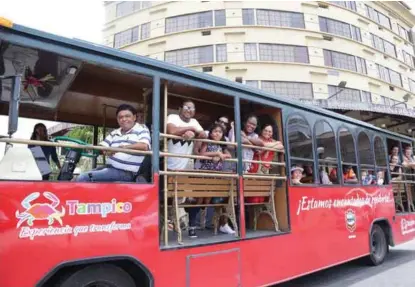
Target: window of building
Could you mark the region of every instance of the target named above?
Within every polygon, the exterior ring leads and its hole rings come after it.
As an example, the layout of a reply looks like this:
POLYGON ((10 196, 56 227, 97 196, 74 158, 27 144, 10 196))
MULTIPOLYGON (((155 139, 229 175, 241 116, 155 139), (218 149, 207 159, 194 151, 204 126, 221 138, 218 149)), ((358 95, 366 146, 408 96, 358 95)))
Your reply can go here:
POLYGON ((363 185, 368 185, 376 183, 375 178, 375 169, 374 156, 372 152, 371 145, 368 135, 364 132, 360 132, 358 136, 358 145, 359 149, 358 150, 361 175, 360 179, 363 185))
POLYGON ((389 17, 388 17, 382 13, 365 4, 366 8, 366 16, 377 23, 382 25, 390 29, 391 29, 391 25, 389 17))
POLYGON ((399 73, 381 65, 377 64, 376 64, 378 68, 379 78, 394 85, 402 87, 402 81, 400 73, 399 73))
POLYGON ((371 93, 366 91, 361 91, 361 102, 366 103, 371 103, 372 101, 371 97, 371 93))
POLYGON ((342 6, 348 9, 352 10, 357 11, 356 4, 356 2, 354 1, 329 1, 329 2, 334 4, 337 5, 342 6))
POLYGON ((308 51, 308 47, 298 46, 287 45, 273 44, 259 44, 259 53, 261 61, 271 61, 292 62, 309 63, 308 51))
POLYGON ((226 11, 224 10, 216 10, 214 11, 215 21, 215 26, 226 26, 226 11))
POLYGON ((388 174, 387 161, 387 152, 385 148, 385 144, 384 143, 380 137, 376 136, 374 140, 374 151, 375 157, 376 171, 375 169, 376 174, 376 178, 378 179, 382 177, 383 175, 383 182, 379 182, 377 179, 377 185, 378 184, 387 184, 389 178, 387 174, 388 174))
POLYGON ((337 176, 333 176, 337 173, 338 168, 335 133, 330 125, 326 121, 322 120, 317 122, 314 127, 314 133, 316 140, 316 145, 318 160, 318 178, 320 184, 338 184, 339 182, 337 176))
POLYGON ((292 27, 297 28, 305 28, 304 17, 302 13, 291 12, 272 10, 258 9, 256 10, 257 20, 257 25, 270 26, 292 27))
POLYGON ((396 57, 396 52, 395 45, 373 34, 371 34, 372 41, 371 42, 373 47, 383 52, 392 56, 396 57))
POLYGON ((165 52, 165 61, 171 63, 182 66, 214 62, 213 53, 213 47, 211 44, 210 46, 206 46, 189 48, 172 51, 165 52))
POLYGON ((150 37, 150 25, 151 23, 149 22, 147 23, 145 23, 141 25, 141 40, 142 40, 146 39, 150 37))
POLYGON ((216 61, 219 62, 226 62, 227 60, 227 44, 219 44, 217 45, 216 46, 216 61))
POLYGON ((410 91, 414 93, 415 91, 415 81, 409 78, 408 77, 409 83, 410 91))
POLYGON ((356 56, 356 60, 357 70, 358 73, 367 74, 367 70, 366 63, 365 59, 361 58, 356 56))
POLYGON ((259 88, 259 81, 257 80, 246 80, 245 83, 245 85, 256 88, 259 88))
MULTIPOLYGON (((303 184, 312 184, 315 182, 314 169, 314 159, 312 139, 312 135, 310 127, 307 121, 302 116, 298 115, 293 115, 288 118, 287 124, 287 130, 288 134, 289 148, 291 164, 291 168, 295 167, 299 167, 303 169, 303 177, 299 180, 303 184)), ((292 179, 291 181, 292 185, 294 183, 292 179)))
POLYGON ((143 9, 151 7, 153 3, 151 2, 153 1, 141 1, 141 6, 142 4, 141 8, 143 9))
POLYGON ((346 88, 341 88, 337 86, 329 85, 328 88, 329 96, 330 100, 341 101, 361 102, 361 96, 360 91, 356 89, 346 88))
MULTIPOLYGON (((357 71, 357 66, 355 56, 339 52, 332 51, 328 50, 323 50, 325 65, 337 68, 345 69, 348 70, 357 71)), ((365 61, 364 59, 361 60, 365 61)))
POLYGON ((351 34, 350 24, 324 17, 319 17, 320 32, 321 31, 326 32, 350 38, 352 37, 351 34))
POLYGON ((121 32, 114 35, 114 48, 118 48, 127 45, 136 41, 138 41, 139 37, 139 26, 137 26, 132 28, 121 32))
POLYGON ((400 25, 398 23, 397 27, 398 25, 398 32, 400 36, 408 41, 409 41, 409 34, 410 32, 406 29, 400 25))
POLYGON ((351 25, 352 39, 356 41, 362 42, 361 32, 360 28, 357 27, 353 25, 351 25))
POLYGON ((245 61, 255 61, 258 59, 257 54, 257 44, 255 43, 245 43, 244 45, 244 49, 245 61))
POLYGON ((414 67, 414 59, 412 55, 403 50, 402 49, 403 58, 405 63, 410 66, 413 67, 414 67))
POLYGON ((165 31, 166 33, 170 33, 188 30, 209 27, 213 27, 213 22, 212 11, 205 11, 207 12, 202 12, 183 15, 166 18, 165 23, 166 26, 165 31))
POLYGON ((135 11, 140 10, 141 1, 123 1, 125 2, 118 3, 116 7, 116 17, 121 17, 125 15, 127 15, 134 12, 135 11))
POLYGON ((242 9, 242 15, 243 25, 255 25, 255 22, 254 9, 242 9))
POLYGON ((261 88, 266 91, 281 96, 297 99, 313 99, 313 91, 311 83, 290 82, 274 81, 261 81, 261 88))
POLYGON ((340 150, 341 156, 341 160, 343 179, 344 184, 358 184, 358 172, 357 165, 355 148, 355 144, 353 136, 350 131, 346 128, 340 128, 339 133, 340 150))

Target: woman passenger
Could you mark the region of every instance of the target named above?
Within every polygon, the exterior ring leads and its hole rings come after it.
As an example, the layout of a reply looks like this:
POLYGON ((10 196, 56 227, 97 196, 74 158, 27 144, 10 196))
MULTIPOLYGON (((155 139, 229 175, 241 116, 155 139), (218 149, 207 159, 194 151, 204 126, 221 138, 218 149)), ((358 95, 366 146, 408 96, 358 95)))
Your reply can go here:
POLYGON ((343 174, 344 179, 344 183, 357 183, 358 181, 358 180, 354 171, 352 167, 353 166, 348 166, 343 168, 344 173, 343 174))
MULTIPOLYGON (((213 157, 209 160, 206 159, 200 160, 201 165, 200 168, 202 170, 219 171, 223 171, 225 159, 230 159, 231 155, 227 148, 227 146, 214 143, 203 143, 200 150, 200 155, 202 156, 213 157)), ((208 139, 215 141, 221 141, 225 142, 225 130, 221 124, 214 124, 209 131, 208 139)), ((221 232, 234 235, 235 231, 231 229, 227 222, 222 222, 222 223, 219 229, 221 232)), ((222 202, 224 198, 213 198, 213 202, 214 204, 222 202)), ((210 204, 210 198, 202 199, 205 204, 210 204)))
POLYGON ((390 159, 389 167, 390 169, 391 177, 392 181, 402 180, 402 169, 399 165, 399 159, 397 155, 392 155, 390 159))
MULTIPOLYGON (((34 127, 30 140, 43 141, 49 142, 49 137, 48 135, 46 126, 42 123, 37 123, 34 127)), ((51 146, 39 146, 42 150, 49 165, 50 165, 50 158, 53 158, 52 159, 58 168, 59 169, 61 169, 61 165, 58 158, 56 150, 56 148, 51 146)), ((43 180, 49 180, 50 173, 46 175, 43 175, 43 180)), ((28 149, 29 148, 37 147, 38 146, 32 145, 28 145, 28 149)))
MULTIPOLYGON (((273 139, 273 129, 272 125, 268 124, 263 127, 260 134, 259 139, 264 143, 264 147, 273 148, 280 150, 285 149, 281 142, 273 139)), ((275 153, 274 151, 262 150, 256 150, 254 153, 253 160, 257 161, 270 162, 274 159, 275 153)), ((251 173, 265 174, 269 174, 270 169, 272 166, 268 163, 252 163, 248 172, 251 173)))

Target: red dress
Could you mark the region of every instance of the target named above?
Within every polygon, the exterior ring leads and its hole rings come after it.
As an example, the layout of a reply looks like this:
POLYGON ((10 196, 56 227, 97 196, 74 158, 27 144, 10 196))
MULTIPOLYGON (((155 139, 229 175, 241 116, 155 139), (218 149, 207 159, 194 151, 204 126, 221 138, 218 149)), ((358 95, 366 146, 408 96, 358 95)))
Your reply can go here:
MULTIPOLYGON (((262 150, 258 150, 254 152, 253 160, 255 161, 272 162, 273 159, 275 155, 275 152, 266 150, 266 151, 262 150)), ((271 167, 272 166, 268 163, 251 163, 250 168, 248 172, 253 173, 268 174, 271 167)), ((248 202, 246 203, 259 203, 264 202, 266 198, 264 197, 248 197, 246 201, 248 202)), ((273 139, 269 139, 267 140, 261 137, 259 138, 264 142, 273 142, 273 139)))

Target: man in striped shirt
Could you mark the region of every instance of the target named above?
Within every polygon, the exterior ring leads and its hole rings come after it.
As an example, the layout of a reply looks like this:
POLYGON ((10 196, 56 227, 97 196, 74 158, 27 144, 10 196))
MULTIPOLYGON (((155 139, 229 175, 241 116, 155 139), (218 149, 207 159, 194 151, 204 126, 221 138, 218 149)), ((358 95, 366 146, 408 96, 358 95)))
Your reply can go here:
MULTIPOLYGON (((124 104, 119 106, 116 112, 117 120, 120 128, 111 132, 100 145, 107 147, 111 147, 135 150, 147 151, 151 150, 151 140, 150 133, 147 127, 144 125, 136 123, 136 116, 137 112, 134 107, 124 104)), ((144 158, 144 156, 119 152, 104 152, 108 156, 106 168, 100 169, 96 169, 82 174, 75 180, 79 182, 87 182, 91 181, 102 182, 108 182, 121 181, 132 182, 144 158)))

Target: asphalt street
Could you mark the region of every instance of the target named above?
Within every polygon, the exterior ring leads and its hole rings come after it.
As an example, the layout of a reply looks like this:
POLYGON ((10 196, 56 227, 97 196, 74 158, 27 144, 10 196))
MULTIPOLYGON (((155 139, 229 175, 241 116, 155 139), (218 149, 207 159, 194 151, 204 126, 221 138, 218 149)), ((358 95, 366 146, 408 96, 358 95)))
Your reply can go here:
POLYGON ((314 287, 391 287, 415 287, 415 239, 413 241, 390 249, 387 259, 382 265, 374 267, 369 267, 364 265, 358 261, 351 262, 316 273, 298 279, 274 286, 275 287, 295 287, 299 286, 314 287))

